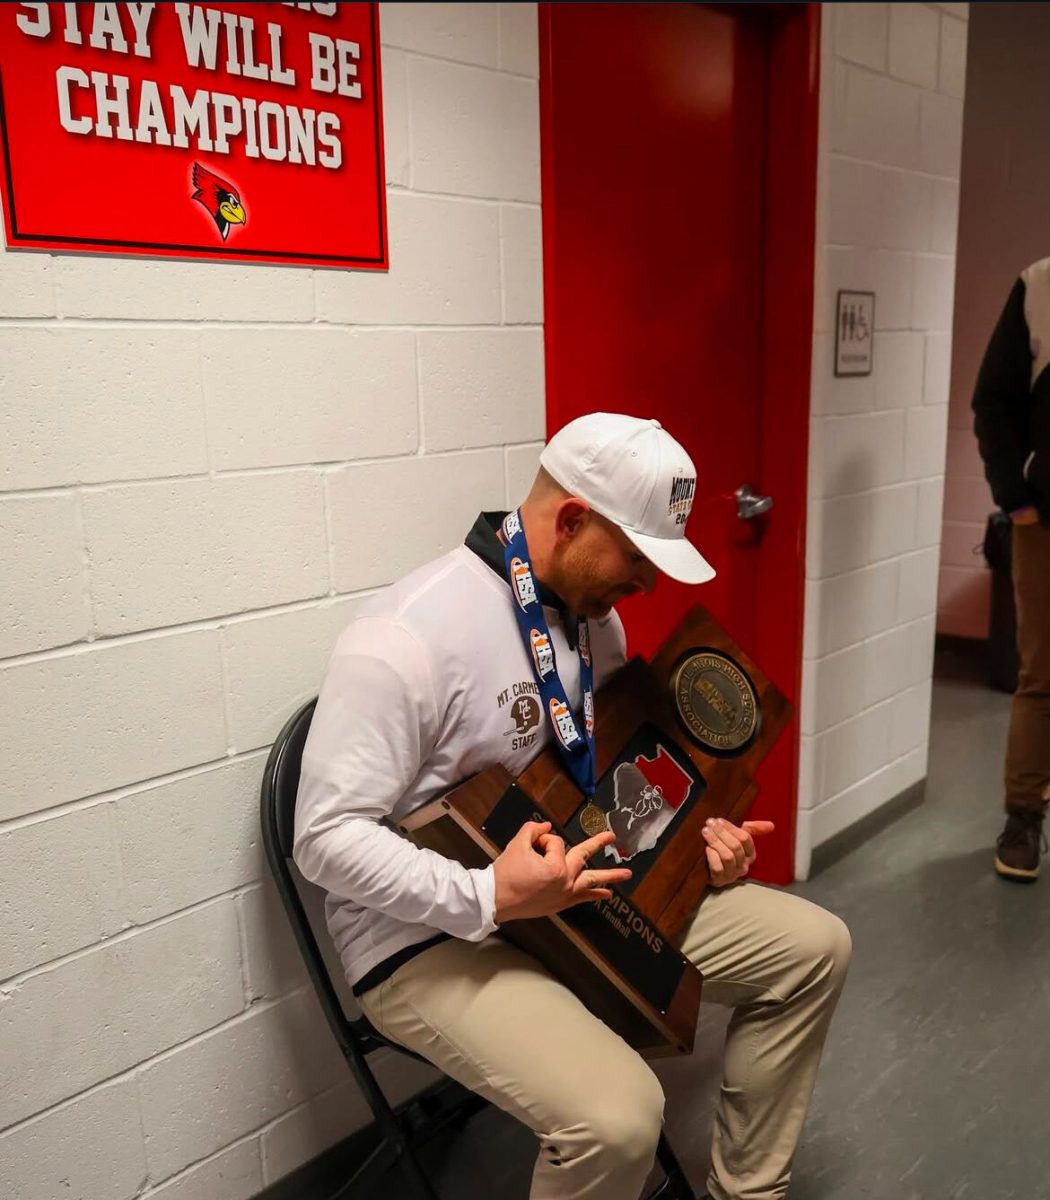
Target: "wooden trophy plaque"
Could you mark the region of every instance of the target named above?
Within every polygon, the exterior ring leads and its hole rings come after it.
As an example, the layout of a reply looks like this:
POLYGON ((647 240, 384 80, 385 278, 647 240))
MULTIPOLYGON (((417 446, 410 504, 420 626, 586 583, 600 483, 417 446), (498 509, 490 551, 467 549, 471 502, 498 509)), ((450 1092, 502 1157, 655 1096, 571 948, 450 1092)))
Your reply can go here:
POLYGON ((588 802, 565 770, 555 747, 549 744, 515 781, 503 767, 491 768, 414 812, 401 825, 412 840, 471 867, 484 867, 497 857, 526 820, 547 820, 571 844, 609 828, 618 835, 612 847, 589 860, 592 867, 630 866, 633 878, 614 888, 610 901, 579 905, 547 918, 507 922, 500 934, 532 954, 631 1045, 650 1055, 691 1052, 703 983, 699 972, 679 952, 674 943, 709 883, 701 829, 708 816, 723 816, 739 824, 755 796, 754 771, 792 715, 788 701, 705 610, 698 606, 686 615, 652 660, 632 659, 595 697, 595 729, 598 787, 588 802))

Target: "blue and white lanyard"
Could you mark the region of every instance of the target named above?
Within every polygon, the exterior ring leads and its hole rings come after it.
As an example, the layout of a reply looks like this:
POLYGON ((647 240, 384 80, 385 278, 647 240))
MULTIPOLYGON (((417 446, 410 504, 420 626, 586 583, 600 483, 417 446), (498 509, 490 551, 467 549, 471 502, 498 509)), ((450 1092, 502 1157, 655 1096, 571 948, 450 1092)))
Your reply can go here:
POLYGON ((507 514, 502 524, 506 572, 516 604, 515 610, 524 645, 529 654, 544 707, 549 717, 559 750, 575 782, 587 798, 593 797, 596 786, 596 757, 594 737, 593 671, 587 620, 582 617, 577 618, 577 645, 580 662, 580 681, 583 694, 584 731, 580 730, 557 670, 553 644, 538 593, 519 510, 507 514))

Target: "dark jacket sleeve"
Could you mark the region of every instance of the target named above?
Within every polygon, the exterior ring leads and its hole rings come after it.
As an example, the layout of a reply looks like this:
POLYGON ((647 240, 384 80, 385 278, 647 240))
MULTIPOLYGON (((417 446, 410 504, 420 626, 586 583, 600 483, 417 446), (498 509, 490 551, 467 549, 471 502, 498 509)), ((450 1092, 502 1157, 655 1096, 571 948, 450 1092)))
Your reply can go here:
POLYGON ((1025 317, 1025 283, 1020 277, 1014 285, 990 340, 979 371, 972 404, 975 416, 974 429, 994 500, 1007 513, 1035 502, 1034 492, 1025 476, 1025 465, 1031 453, 1031 382, 1032 358, 1027 321, 1025 317))

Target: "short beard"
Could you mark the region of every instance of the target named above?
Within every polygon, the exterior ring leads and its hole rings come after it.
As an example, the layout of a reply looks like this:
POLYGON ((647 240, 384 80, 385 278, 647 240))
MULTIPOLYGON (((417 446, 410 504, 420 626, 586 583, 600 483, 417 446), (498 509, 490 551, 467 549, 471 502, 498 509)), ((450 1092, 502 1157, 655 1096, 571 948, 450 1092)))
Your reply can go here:
POLYGON ((598 619, 606 617, 612 606, 612 601, 609 597, 611 589, 600 590, 602 582, 598 566, 598 557, 590 549, 573 542, 566 549, 557 571, 558 581, 552 581, 551 585, 573 612, 585 617, 598 619))

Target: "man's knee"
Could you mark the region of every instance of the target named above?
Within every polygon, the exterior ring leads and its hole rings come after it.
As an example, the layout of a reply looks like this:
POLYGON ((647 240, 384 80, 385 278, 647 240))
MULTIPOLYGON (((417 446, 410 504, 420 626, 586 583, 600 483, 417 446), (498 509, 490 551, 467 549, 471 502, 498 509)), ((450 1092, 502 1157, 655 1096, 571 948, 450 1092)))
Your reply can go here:
POLYGON ((799 933, 798 950, 820 975, 838 987, 844 981, 852 954, 852 941, 848 928, 840 918, 823 909, 817 909, 812 918, 799 933))
POLYGON ((852 955, 852 940, 848 927, 840 918, 827 912, 824 933, 824 956, 833 977, 840 982, 844 980, 852 955))
POLYGON ((607 1163, 619 1169, 649 1165, 653 1161, 662 1128, 664 1108, 664 1095, 658 1080, 647 1067, 627 1086, 624 1080, 601 1095, 596 1095, 588 1110, 582 1131, 588 1149, 607 1163))

